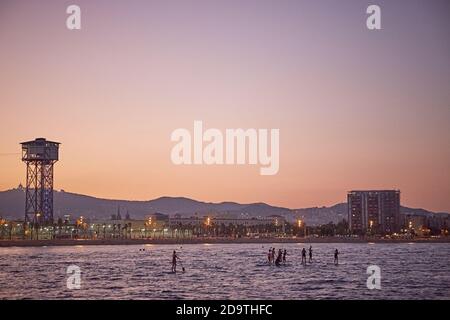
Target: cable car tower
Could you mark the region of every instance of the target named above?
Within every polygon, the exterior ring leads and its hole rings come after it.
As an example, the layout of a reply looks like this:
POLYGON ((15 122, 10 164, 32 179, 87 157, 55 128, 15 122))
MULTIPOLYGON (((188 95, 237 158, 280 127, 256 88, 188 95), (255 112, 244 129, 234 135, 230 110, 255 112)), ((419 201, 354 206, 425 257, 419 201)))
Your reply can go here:
POLYGON ((27 168, 26 185, 25 214, 25 223, 36 227, 44 225, 49 225, 53 224, 53 169, 54 163, 58 161, 58 152, 60 143, 49 141, 44 138, 38 138, 33 141, 22 142, 22 161, 26 163, 27 168))

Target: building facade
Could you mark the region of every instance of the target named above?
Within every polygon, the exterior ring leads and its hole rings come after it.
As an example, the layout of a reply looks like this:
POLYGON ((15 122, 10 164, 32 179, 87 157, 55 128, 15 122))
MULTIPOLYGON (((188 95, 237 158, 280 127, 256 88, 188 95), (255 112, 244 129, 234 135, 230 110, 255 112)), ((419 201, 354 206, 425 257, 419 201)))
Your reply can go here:
POLYGON ((351 232, 355 234, 374 233, 391 234, 399 231, 401 226, 400 219, 400 190, 368 190, 366 191, 350 191, 347 195, 349 228, 351 232))
POLYGON ((286 221, 285 217, 277 215, 273 215, 265 217, 261 217, 245 218, 238 217, 234 218, 230 217, 210 217, 206 216, 202 217, 195 216, 193 217, 182 217, 178 215, 170 218, 170 227, 183 226, 200 226, 205 224, 216 225, 223 225, 227 226, 232 225, 249 227, 250 226, 271 225, 280 226, 284 225, 286 221))

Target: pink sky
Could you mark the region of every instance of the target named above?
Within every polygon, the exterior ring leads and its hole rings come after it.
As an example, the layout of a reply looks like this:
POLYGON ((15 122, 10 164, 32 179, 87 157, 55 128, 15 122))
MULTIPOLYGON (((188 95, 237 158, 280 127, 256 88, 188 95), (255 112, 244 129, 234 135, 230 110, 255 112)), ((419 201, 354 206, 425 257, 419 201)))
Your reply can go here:
POLYGON ((365 26, 365 1, 201 1, 75 1, 82 9, 82 31, 68 31, 65 26, 65 8, 73 2, 55 1, 1 1, 0 9, 0 190, 12 188, 25 181, 25 167, 18 155, 7 155, 20 151, 20 141, 43 137, 61 142, 60 160, 55 169, 55 188, 106 198, 149 199, 165 195, 190 197, 207 201, 263 202, 292 208, 327 205, 345 201, 347 191, 353 189, 399 188, 402 192, 402 205, 450 212, 450 29, 447 15, 449 3, 444 1, 381 1, 383 31, 368 31, 365 26), (280 128, 280 170, 276 176, 259 176, 259 166, 176 166, 170 162, 171 132, 177 128, 192 128, 194 120, 202 120, 206 128, 280 128))

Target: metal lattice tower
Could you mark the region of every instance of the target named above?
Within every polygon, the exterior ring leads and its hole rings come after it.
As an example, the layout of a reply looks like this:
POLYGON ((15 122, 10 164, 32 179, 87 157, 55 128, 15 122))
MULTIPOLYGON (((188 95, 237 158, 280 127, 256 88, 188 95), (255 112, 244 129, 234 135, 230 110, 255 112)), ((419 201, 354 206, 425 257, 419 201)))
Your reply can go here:
POLYGON ((58 161, 58 152, 60 143, 49 141, 43 138, 34 139, 36 140, 21 143, 22 147, 22 159, 27 165, 26 191, 25 210, 25 223, 30 223, 35 226, 40 225, 48 225, 53 224, 53 169, 54 163, 58 161))

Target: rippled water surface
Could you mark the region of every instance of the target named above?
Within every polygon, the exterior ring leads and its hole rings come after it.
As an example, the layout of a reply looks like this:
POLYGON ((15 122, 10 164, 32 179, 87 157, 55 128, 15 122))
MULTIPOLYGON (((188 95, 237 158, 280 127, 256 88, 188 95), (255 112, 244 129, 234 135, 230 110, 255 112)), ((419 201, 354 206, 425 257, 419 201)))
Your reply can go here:
POLYGON ((132 246, 88 246, 21 248, 0 248, 0 299, 7 299, 375 299, 450 299, 450 244, 313 244, 314 262, 305 266, 300 264, 302 244, 240 244, 160 245, 132 246), (271 246, 288 249, 287 264, 281 267, 266 264, 266 253, 271 246), (366 284, 367 279, 366 268, 373 263, 381 268, 381 290, 368 290, 366 284), (66 270, 69 265, 78 265, 82 270, 80 290, 69 290, 66 285, 67 277, 66 270), (183 260, 186 272, 171 273, 171 253, 175 248, 183 260), (333 265, 333 254, 335 247, 341 252, 339 266, 333 265))

